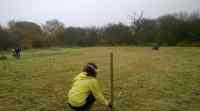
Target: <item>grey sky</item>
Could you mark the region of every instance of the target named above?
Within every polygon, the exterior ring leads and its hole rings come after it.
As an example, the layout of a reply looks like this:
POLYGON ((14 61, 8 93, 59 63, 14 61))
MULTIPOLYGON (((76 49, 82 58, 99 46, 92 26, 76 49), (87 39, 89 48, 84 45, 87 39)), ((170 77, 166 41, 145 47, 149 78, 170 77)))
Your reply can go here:
POLYGON ((23 21, 23 20, 35 22, 40 24, 44 24, 46 20, 56 19, 62 22, 67 26, 89 26, 94 25, 101 26, 108 23, 118 22, 120 21, 128 24, 128 15, 134 12, 142 11, 143 9, 145 17, 156 17, 163 14, 184 11, 190 12, 196 10, 200 10, 200 0, 0 0, 0 24, 6 25, 10 20, 23 21))

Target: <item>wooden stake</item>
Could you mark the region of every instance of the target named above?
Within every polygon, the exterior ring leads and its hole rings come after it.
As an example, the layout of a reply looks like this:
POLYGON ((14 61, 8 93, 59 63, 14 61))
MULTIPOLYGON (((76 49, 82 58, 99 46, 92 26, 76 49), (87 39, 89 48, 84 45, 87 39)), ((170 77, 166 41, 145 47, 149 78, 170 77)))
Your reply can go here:
POLYGON ((110 94, 111 98, 111 102, 112 108, 111 107, 110 111, 114 111, 114 103, 113 105, 114 101, 114 90, 113 77, 113 52, 111 52, 110 55, 110 82, 111 88, 110 86, 111 91, 110 94))

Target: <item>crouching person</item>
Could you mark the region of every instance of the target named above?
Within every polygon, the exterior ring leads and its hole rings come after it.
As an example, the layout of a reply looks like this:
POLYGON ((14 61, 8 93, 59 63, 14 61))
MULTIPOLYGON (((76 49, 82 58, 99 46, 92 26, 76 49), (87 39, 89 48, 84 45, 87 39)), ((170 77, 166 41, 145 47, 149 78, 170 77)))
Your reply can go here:
POLYGON ((83 72, 82 72, 74 78, 73 84, 71 89, 69 90, 68 95, 68 102, 66 105, 68 106, 64 109, 67 111, 90 111, 91 108, 94 102, 96 101, 100 103, 109 107, 112 107, 108 101, 107 101, 103 95, 102 91, 99 85, 99 83, 96 77, 97 73, 97 71, 96 73, 97 68, 96 64, 92 63, 88 63, 83 69, 83 72))

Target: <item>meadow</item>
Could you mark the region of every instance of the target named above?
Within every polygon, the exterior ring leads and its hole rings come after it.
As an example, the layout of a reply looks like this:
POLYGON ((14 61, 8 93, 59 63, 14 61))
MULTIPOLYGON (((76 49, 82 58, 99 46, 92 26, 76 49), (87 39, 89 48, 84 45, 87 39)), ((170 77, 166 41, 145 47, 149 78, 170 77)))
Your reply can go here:
MULTIPOLYGON (((67 97, 66 98, 67 93, 70 88, 73 77, 82 71, 82 66, 88 62, 95 62, 99 68, 98 77, 103 88, 104 93, 109 100, 110 84, 110 60, 109 55, 112 50, 114 53, 114 103, 115 111, 200 111, 200 48, 196 47, 163 47, 158 51, 151 50, 151 47, 86 47, 84 48, 79 47, 75 48, 60 48, 38 49, 23 50, 22 57, 19 61, 9 55, 7 61, 0 61, 0 111, 63 111, 63 105, 66 101, 67 97)), ((105 107, 97 103, 96 103, 92 111, 106 111, 105 107)))

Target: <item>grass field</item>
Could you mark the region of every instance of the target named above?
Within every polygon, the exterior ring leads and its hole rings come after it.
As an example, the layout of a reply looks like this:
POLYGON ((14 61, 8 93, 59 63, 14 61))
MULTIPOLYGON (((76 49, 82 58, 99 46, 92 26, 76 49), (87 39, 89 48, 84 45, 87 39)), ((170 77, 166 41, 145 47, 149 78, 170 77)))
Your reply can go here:
MULTIPOLYGON (((163 48, 159 51, 154 51, 149 47, 117 47, 113 48, 109 47, 93 47, 89 48, 62 48, 40 49, 25 50, 21 60, 17 60, 9 55, 8 61, 9 65, 6 65, 0 60, 0 111, 63 111, 63 105, 66 99, 65 95, 66 95, 71 85, 71 81, 74 76, 82 70, 82 66, 88 62, 96 62, 100 69, 98 77, 103 87, 106 97, 109 98, 109 73, 110 75, 109 66, 109 54, 112 49, 114 53, 114 71, 115 107, 116 111, 200 111, 200 48, 190 47, 186 48, 176 47, 169 47, 163 48)), ((105 111, 105 107, 98 104, 96 104, 93 109, 95 111, 105 111)))

